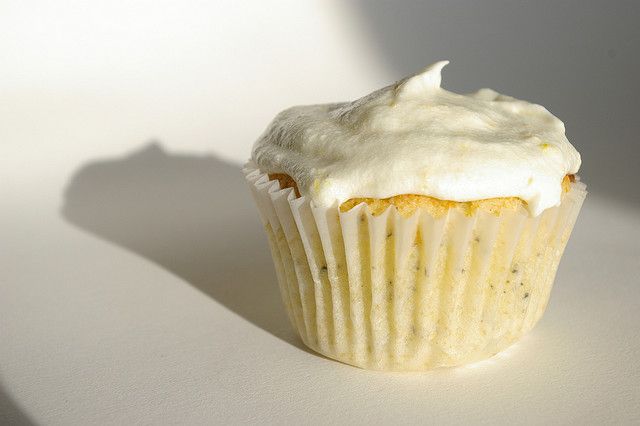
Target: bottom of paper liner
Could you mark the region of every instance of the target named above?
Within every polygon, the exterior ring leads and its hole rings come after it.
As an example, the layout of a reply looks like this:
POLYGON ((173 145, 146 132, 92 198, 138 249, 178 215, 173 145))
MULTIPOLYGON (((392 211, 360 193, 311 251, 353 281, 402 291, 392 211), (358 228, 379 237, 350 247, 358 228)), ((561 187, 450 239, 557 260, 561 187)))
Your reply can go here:
POLYGON ((480 211, 470 217, 453 208, 444 217, 433 217, 424 211, 404 219, 391 208, 378 217, 370 215, 363 204, 345 213, 312 207, 304 197, 296 198, 291 189, 280 190, 279 184, 249 164, 245 171, 268 236, 283 301, 292 324, 308 347, 328 357, 363 368, 381 370, 425 370, 438 367, 462 365, 490 357, 512 344, 535 325, 544 312, 559 262, 586 193, 584 185, 577 181, 558 207, 548 209, 537 217, 530 217, 524 209, 503 212, 499 217, 480 211))

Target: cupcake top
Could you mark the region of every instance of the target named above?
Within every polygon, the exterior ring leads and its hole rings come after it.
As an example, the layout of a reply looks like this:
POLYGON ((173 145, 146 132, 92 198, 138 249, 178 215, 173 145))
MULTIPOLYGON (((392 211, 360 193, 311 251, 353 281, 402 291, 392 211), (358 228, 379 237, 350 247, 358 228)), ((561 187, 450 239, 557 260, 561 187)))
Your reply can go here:
POLYGON ((465 96, 441 89, 441 70, 449 61, 440 61, 414 76, 409 77, 352 102, 292 107, 278 114, 254 145, 252 158, 264 172, 287 174, 294 179, 301 194, 310 198, 315 206, 331 207, 353 198, 386 198, 402 194, 425 195, 444 200, 463 202, 502 197, 517 197, 525 201, 531 214, 535 215, 560 203, 562 190, 561 183, 565 175, 577 173, 581 162, 579 154, 566 138, 564 124, 544 107, 497 93, 489 88, 465 96))

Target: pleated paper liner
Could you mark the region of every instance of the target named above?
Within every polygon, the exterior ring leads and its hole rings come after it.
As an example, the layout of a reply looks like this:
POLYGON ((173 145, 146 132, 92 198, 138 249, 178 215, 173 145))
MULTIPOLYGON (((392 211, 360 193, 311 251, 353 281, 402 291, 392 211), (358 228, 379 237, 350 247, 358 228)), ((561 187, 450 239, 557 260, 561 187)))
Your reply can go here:
POLYGON ((422 209, 408 219, 403 217, 392 207, 379 216, 372 216, 364 203, 344 213, 335 208, 316 208, 304 197, 297 198, 291 188, 280 189, 280 185, 250 163, 243 169, 267 233, 282 297, 291 322, 306 346, 328 357, 363 368, 381 370, 425 370, 438 367, 462 365, 490 357, 512 344, 535 325, 545 310, 559 262, 586 194, 585 184, 574 182, 560 205, 532 218, 522 206, 516 211, 506 209, 497 216, 479 209, 470 217, 454 207, 438 218, 422 209))

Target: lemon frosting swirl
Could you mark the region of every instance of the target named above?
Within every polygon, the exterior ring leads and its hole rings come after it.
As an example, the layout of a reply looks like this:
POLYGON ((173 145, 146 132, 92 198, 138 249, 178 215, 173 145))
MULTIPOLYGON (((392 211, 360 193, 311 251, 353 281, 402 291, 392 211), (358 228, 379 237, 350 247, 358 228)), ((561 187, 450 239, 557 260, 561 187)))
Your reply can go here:
POLYGON ((352 102, 292 107, 278 114, 254 145, 252 158, 263 171, 271 173, 286 173, 295 180, 302 195, 309 197, 314 205, 325 207, 336 206, 351 198, 386 198, 401 194, 425 195, 440 199, 462 202, 501 197, 518 197, 526 202, 530 213, 534 216, 560 203, 562 190, 561 182, 565 175, 576 173, 581 165, 580 155, 566 138, 564 123, 542 106, 502 95, 490 89, 483 89, 471 94, 456 94, 441 88, 441 70, 449 61, 440 61, 421 72, 352 102))

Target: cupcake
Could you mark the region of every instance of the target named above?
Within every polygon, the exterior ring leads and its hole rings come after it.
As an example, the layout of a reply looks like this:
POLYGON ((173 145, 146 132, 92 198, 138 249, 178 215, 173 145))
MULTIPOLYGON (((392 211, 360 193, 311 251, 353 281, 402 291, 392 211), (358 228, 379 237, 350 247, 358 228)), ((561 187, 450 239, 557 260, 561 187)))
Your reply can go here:
POLYGON ((577 176, 581 157, 566 138, 563 123, 543 107, 484 89, 464 96, 441 89, 441 69, 448 63, 442 60, 419 73, 352 102, 294 107, 279 113, 253 147, 252 157, 244 170, 268 236, 282 298, 292 324, 307 347, 330 358, 365 369, 422 371, 439 367, 457 366, 488 358, 516 342, 538 322, 548 302, 558 264, 587 191, 577 176))

